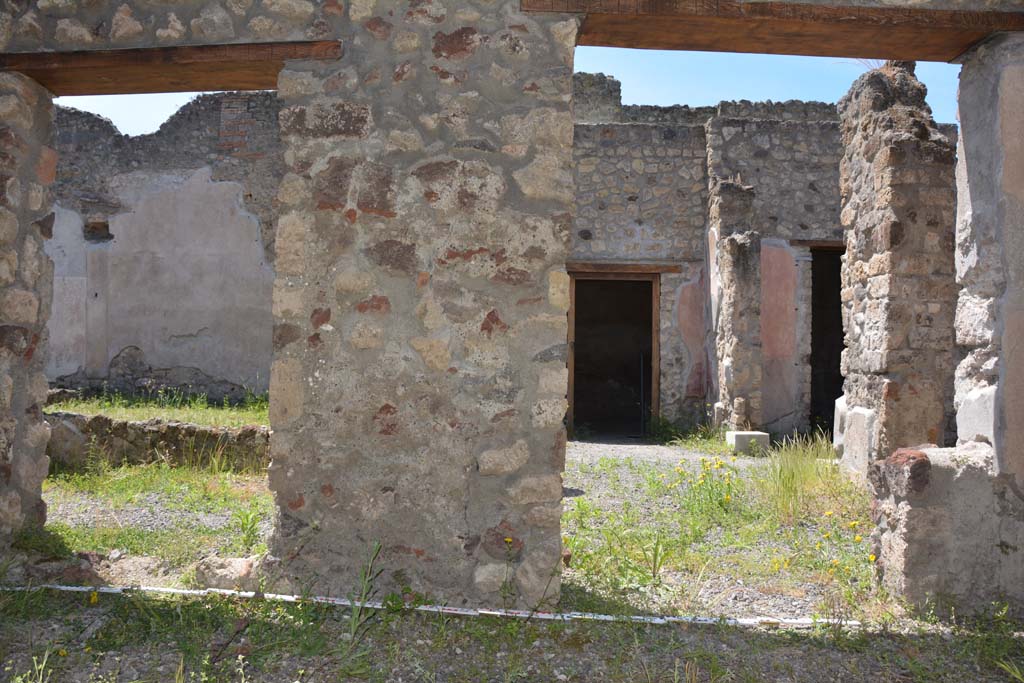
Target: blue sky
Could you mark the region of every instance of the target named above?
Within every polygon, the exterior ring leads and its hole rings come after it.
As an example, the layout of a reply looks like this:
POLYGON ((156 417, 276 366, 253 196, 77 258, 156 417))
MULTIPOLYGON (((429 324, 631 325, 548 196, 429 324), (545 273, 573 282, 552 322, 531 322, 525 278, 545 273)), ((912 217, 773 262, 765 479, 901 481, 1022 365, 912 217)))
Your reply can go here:
MULTIPOLYGON (((835 102, 846 92, 853 81, 869 67, 857 60, 847 59, 693 52, 680 52, 581 47, 576 50, 576 70, 612 74, 621 81, 624 104, 686 104, 695 106, 716 104, 723 99, 778 100, 797 99, 835 102)), ((134 135, 151 132, 191 98, 193 92, 150 95, 58 98, 58 103, 96 113, 111 119, 121 132, 134 135)), ((959 66, 939 63, 918 63, 917 75, 929 88, 928 100, 938 122, 956 122, 956 95, 959 66)))

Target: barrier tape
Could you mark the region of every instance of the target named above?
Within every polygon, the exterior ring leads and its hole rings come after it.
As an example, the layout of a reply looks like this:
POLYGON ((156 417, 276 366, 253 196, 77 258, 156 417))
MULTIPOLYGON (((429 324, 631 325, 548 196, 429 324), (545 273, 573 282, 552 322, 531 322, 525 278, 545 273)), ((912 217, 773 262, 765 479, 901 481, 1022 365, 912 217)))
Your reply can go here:
MULTIPOLYGON (((663 625, 680 624, 804 629, 820 625, 840 625, 853 628, 861 627, 860 621, 817 618, 776 618, 760 617, 746 618, 728 617, 611 615, 587 612, 547 612, 541 611, 455 607, 440 605, 409 605, 406 609, 429 613, 473 617, 483 616, 558 621, 593 621, 663 625)), ((140 586, 126 587, 100 586, 72 586, 57 584, 41 584, 33 586, 0 586, 0 592, 31 592, 41 590, 53 590, 61 592, 96 593, 118 595, 126 595, 137 592, 200 597, 214 595, 251 599, 262 599, 294 603, 316 603, 351 608, 357 606, 378 610, 386 609, 381 601, 362 602, 324 596, 305 597, 286 594, 262 593, 211 588, 203 589, 184 589, 140 586)))

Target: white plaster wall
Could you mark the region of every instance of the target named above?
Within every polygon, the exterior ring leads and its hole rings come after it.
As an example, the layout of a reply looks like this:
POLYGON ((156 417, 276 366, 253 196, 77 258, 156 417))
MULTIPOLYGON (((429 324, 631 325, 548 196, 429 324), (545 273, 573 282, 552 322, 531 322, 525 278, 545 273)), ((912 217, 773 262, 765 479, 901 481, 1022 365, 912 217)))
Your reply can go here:
POLYGON ((169 172, 133 172, 110 178, 110 186, 125 211, 110 219, 111 242, 87 244, 82 237, 81 218, 61 210, 55 225, 55 236, 49 247, 55 266, 55 306, 51 326, 51 360, 48 369, 51 378, 86 367, 92 377, 105 371, 110 361, 127 346, 139 347, 152 368, 195 368, 215 378, 266 392, 268 386, 272 335, 271 296, 273 269, 265 260, 258 220, 244 209, 242 184, 212 181, 209 167, 193 171, 169 172))
POLYGON ((86 304, 87 292, 85 243, 82 235, 83 221, 81 216, 76 212, 54 205, 55 218, 52 239, 44 242, 44 249, 54 263, 54 279, 52 313, 48 323, 49 341, 45 371, 48 379, 75 373, 84 368, 86 360, 86 304))

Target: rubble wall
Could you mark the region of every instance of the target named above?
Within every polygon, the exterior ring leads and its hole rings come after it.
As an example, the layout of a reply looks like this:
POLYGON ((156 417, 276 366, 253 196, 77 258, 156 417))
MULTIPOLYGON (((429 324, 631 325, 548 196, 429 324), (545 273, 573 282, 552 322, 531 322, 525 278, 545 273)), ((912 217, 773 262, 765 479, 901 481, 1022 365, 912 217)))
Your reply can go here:
POLYGON ((274 93, 224 93, 201 96, 183 107, 154 134, 132 137, 120 134, 107 120, 80 111, 58 108, 56 120, 59 161, 54 193, 56 205, 55 237, 46 247, 55 262, 54 314, 49 324, 52 350, 47 365, 47 377, 58 386, 136 392, 170 387, 206 393, 216 400, 243 397, 246 391, 266 392, 271 356, 271 297, 276 183, 283 173, 277 118, 279 107, 274 93))
POLYGON ((41 414, 47 396, 47 384, 43 369, 47 351, 47 325, 52 294, 52 264, 42 246, 52 233, 53 217, 50 211, 49 187, 54 181, 57 155, 52 147, 52 106, 50 93, 28 78, 12 73, 0 74, 0 261, 0 552, 5 550, 12 536, 26 525, 43 525, 47 509, 41 495, 41 484, 49 469, 45 451, 50 432, 41 414))
POLYGON ((955 296, 953 250, 955 202, 953 145, 935 125, 924 99, 926 90, 914 76, 912 64, 897 63, 861 76, 840 103, 845 154, 842 162, 843 222, 847 234, 842 277, 843 315, 846 345, 842 360, 846 409, 859 417, 846 423, 843 459, 848 469, 864 474, 869 463, 900 448, 920 444, 945 445, 948 408, 952 393, 955 296))
POLYGON ((344 4, 339 0, 312 1, 308 0, 176 0, 172 2, 153 2, 149 0, 93 0, 85 3, 75 0, 20 0, 7 3, 0 9, 0 50, 8 52, 39 52, 47 50, 102 50, 139 47, 163 47, 181 45, 202 45, 331 39, 342 35, 346 25, 344 4))
POLYGON ((275 345, 270 398, 272 464, 269 473, 280 515, 272 547, 292 582, 319 593, 344 594, 358 583, 358 572, 375 543, 381 543, 379 591, 416 590, 448 604, 548 606, 559 597, 561 471, 564 465, 567 368, 568 258, 574 196, 572 161, 572 67, 577 21, 554 15, 523 15, 515 2, 445 5, 349 4, 352 32, 343 58, 331 63, 291 62, 278 80, 287 169, 281 183, 274 293, 275 345))

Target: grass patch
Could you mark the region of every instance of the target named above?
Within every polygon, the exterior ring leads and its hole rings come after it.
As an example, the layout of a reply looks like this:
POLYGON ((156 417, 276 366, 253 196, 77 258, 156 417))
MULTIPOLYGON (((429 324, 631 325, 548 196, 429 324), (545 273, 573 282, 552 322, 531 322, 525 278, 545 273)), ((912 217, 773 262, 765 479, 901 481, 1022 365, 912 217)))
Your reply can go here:
POLYGON ((711 455, 725 456, 730 454, 731 450, 725 440, 725 426, 716 427, 708 423, 703 423, 686 431, 681 430, 664 418, 656 417, 651 420, 650 427, 650 440, 653 442, 711 455))
POLYGON ((97 498, 107 505, 115 508, 141 504, 158 499, 164 507, 200 513, 207 512, 233 512, 250 507, 253 502, 265 504, 269 501, 265 474, 243 474, 184 466, 176 466, 163 462, 140 465, 111 466, 102 461, 81 471, 56 471, 44 482, 43 490, 57 501, 71 498, 77 494, 85 494, 97 498))
POLYGON ((650 462, 620 462, 618 467, 602 458, 594 468, 623 501, 613 509, 603 509, 585 498, 575 498, 564 519, 565 543, 572 555, 570 574, 566 577, 573 608, 585 609, 599 602, 626 612, 638 610, 674 613, 715 613, 714 606, 696 597, 711 577, 726 577, 782 594, 799 584, 813 584, 830 596, 817 607, 822 617, 849 617, 854 611, 863 616, 869 602, 884 599, 874 586, 872 561, 865 538, 869 521, 869 496, 823 457, 832 453, 831 446, 822 435, 779 443, 757 462, 713 455, 695 462, 683 461, 670 470, 650 462), (618 484, 629 469, 642 490, 627 490, 618 484))
POLYGON ((212 552, 224 555, 246 555, 265 550, 260 531, 268 526, 273 513, 273 499, 267 488, 265 475, 247 475, 159 463, 113 467, 101 462, 93 464, 84 471, 64 471, 55 473, 44 482, 44 493, 52 509, 59 510, 62 503, 80 511, 63 522, 59 517, 42 529, 26 529, 14 540, 17 548, 48 557, 69 557, 75 552, 91 551, 106 554, 117 548, 137 557, 141 555, 158 557, 173 567, 182 567, 212 552), (93 514, 86 516, 81 511, 83 505, 93 514), (153 529, 154 519, 160 524, 153 529))
POLYGON ((213 596, 201 598, 140 594, 91 596, 40 591, 33 593, 0 593, 0 658, 4 680, 125 680, 116 673, 131 667, 133 680, 221 681, 235 683, 259 680, 299 681, 328 680, 481 682, 486 681, 589 681, 669 683, 704 681, 748 683, 769 680, 866 680, 952 683, 967 680, 988 683, 1007 679, 998 661, 1022 662, 1024 642, 1006 626, 965 620, 933 633, 866 632, 839 643, 816 632, 772 632, 716 626, 687 628, 599 622, 565 623, 423 614, 403 610, 357 611, 306 603, 284 603, 213 596), (968 652, 967 644, 990 642, 988 650, 968 652), (30 678, 45 660, 44 679, 30 678))
POLYGON ((251 425, 269 425, 269 403, 267 395, 248 394, 244 401, 237 404, 210 402, 205 394, 190 395, 179 391, 168 390, 145 396, 128 396, 117 393, 105 393, 98 396, 69 399, 52 404, 47 410, 70 412, 88 415, 104 415, 116 420, 141 421, 155 419, 193 423, 203 425, 235 428, 251 425))

